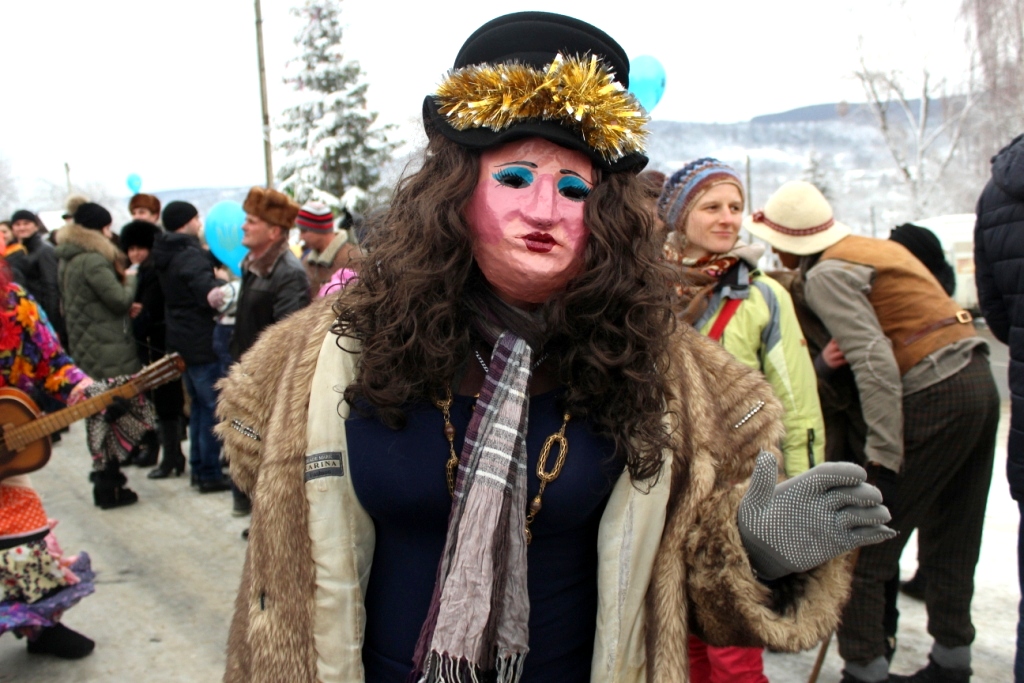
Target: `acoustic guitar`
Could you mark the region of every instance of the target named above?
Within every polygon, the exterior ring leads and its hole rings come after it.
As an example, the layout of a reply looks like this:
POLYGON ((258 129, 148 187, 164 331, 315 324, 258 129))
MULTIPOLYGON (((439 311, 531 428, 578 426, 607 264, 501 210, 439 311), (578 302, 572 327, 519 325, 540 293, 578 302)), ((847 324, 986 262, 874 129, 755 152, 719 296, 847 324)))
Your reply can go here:
POLYGON ((180 354, 172 353, 146 367, 124 384, 60 410, 43 415, 33 400, 21 390, 11 387, 0 388, 0 479, 41 469, 49 460, 51 453, 51 434, 75 422, 105 410, 118 397, 127 399, 180 377, 186 366, 180 354))

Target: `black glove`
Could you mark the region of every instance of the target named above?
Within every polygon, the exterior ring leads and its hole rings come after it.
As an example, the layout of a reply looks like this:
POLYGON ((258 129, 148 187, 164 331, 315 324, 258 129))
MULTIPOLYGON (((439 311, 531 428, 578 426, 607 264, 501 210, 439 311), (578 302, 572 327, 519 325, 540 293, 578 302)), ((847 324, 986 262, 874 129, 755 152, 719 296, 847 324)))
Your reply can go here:
POLYGON ((866 468, 868 477, 867 482, 878 488, 882 494, 883 500, 883 504, 889 509, 890 513, 895 514, 897 503, 898 473, 877 463, 869 462, 866 468))
POLYGON ((103 419, 108 423, 114 423, 130 411, 131 407, 131 401, 116 395, 112 400, 111 405, 107 407, 103 415, 103 419))

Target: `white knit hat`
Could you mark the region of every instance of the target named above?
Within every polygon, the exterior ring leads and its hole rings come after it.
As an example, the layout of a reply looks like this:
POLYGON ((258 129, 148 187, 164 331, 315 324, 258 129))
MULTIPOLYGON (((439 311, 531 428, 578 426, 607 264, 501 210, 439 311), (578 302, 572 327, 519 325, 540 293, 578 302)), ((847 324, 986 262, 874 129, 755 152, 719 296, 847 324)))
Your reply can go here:
POLYGON ((765 241, 778 250, 798 255, 808 255, 821 252, 852 233, 848 226, 834 220, 832 208, 826 199, 814 185, 804 181, 790 181, 781 186, 768 200, 763 209, 744 219, 743 226, 749 233, 765 241))

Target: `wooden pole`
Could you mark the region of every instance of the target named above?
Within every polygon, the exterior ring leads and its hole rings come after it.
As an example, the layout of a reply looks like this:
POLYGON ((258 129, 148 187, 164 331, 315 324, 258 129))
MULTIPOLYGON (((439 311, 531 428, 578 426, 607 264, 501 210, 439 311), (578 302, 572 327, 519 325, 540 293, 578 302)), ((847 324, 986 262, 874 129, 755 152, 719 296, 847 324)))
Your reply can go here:
POLYGON ((817 683, 818 678, 827 654, 833 634, 830 632, 828 636, 822 641, 816 660, 807 683, 817 683))
POLYGON ((257 43, 262 115, 263 144, 264 148, 266 181, 266 186, 270 189, 274 184, 274 180, 272 164, 272 150, 270 138, 270 130, 263 41, 261 6, 260 0, 255 0, 256 30, 257 43))

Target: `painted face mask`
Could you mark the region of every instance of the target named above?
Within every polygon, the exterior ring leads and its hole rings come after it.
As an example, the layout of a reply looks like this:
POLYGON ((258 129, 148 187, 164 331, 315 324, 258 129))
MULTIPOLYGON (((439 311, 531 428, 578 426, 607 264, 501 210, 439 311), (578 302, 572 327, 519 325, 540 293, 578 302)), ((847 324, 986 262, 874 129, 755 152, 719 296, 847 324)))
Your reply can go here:
POLYGON ((487 280, 503 300, 519 307, 531 307, 543 303, 565 287, 581 270, 589 232, 584 223, 584 202, 593 187, 593 165, 585 155, 540 138, 529 138, 486 150, 481 154, 478 184, 464 215, 471 229, 474 258, 487 280))

